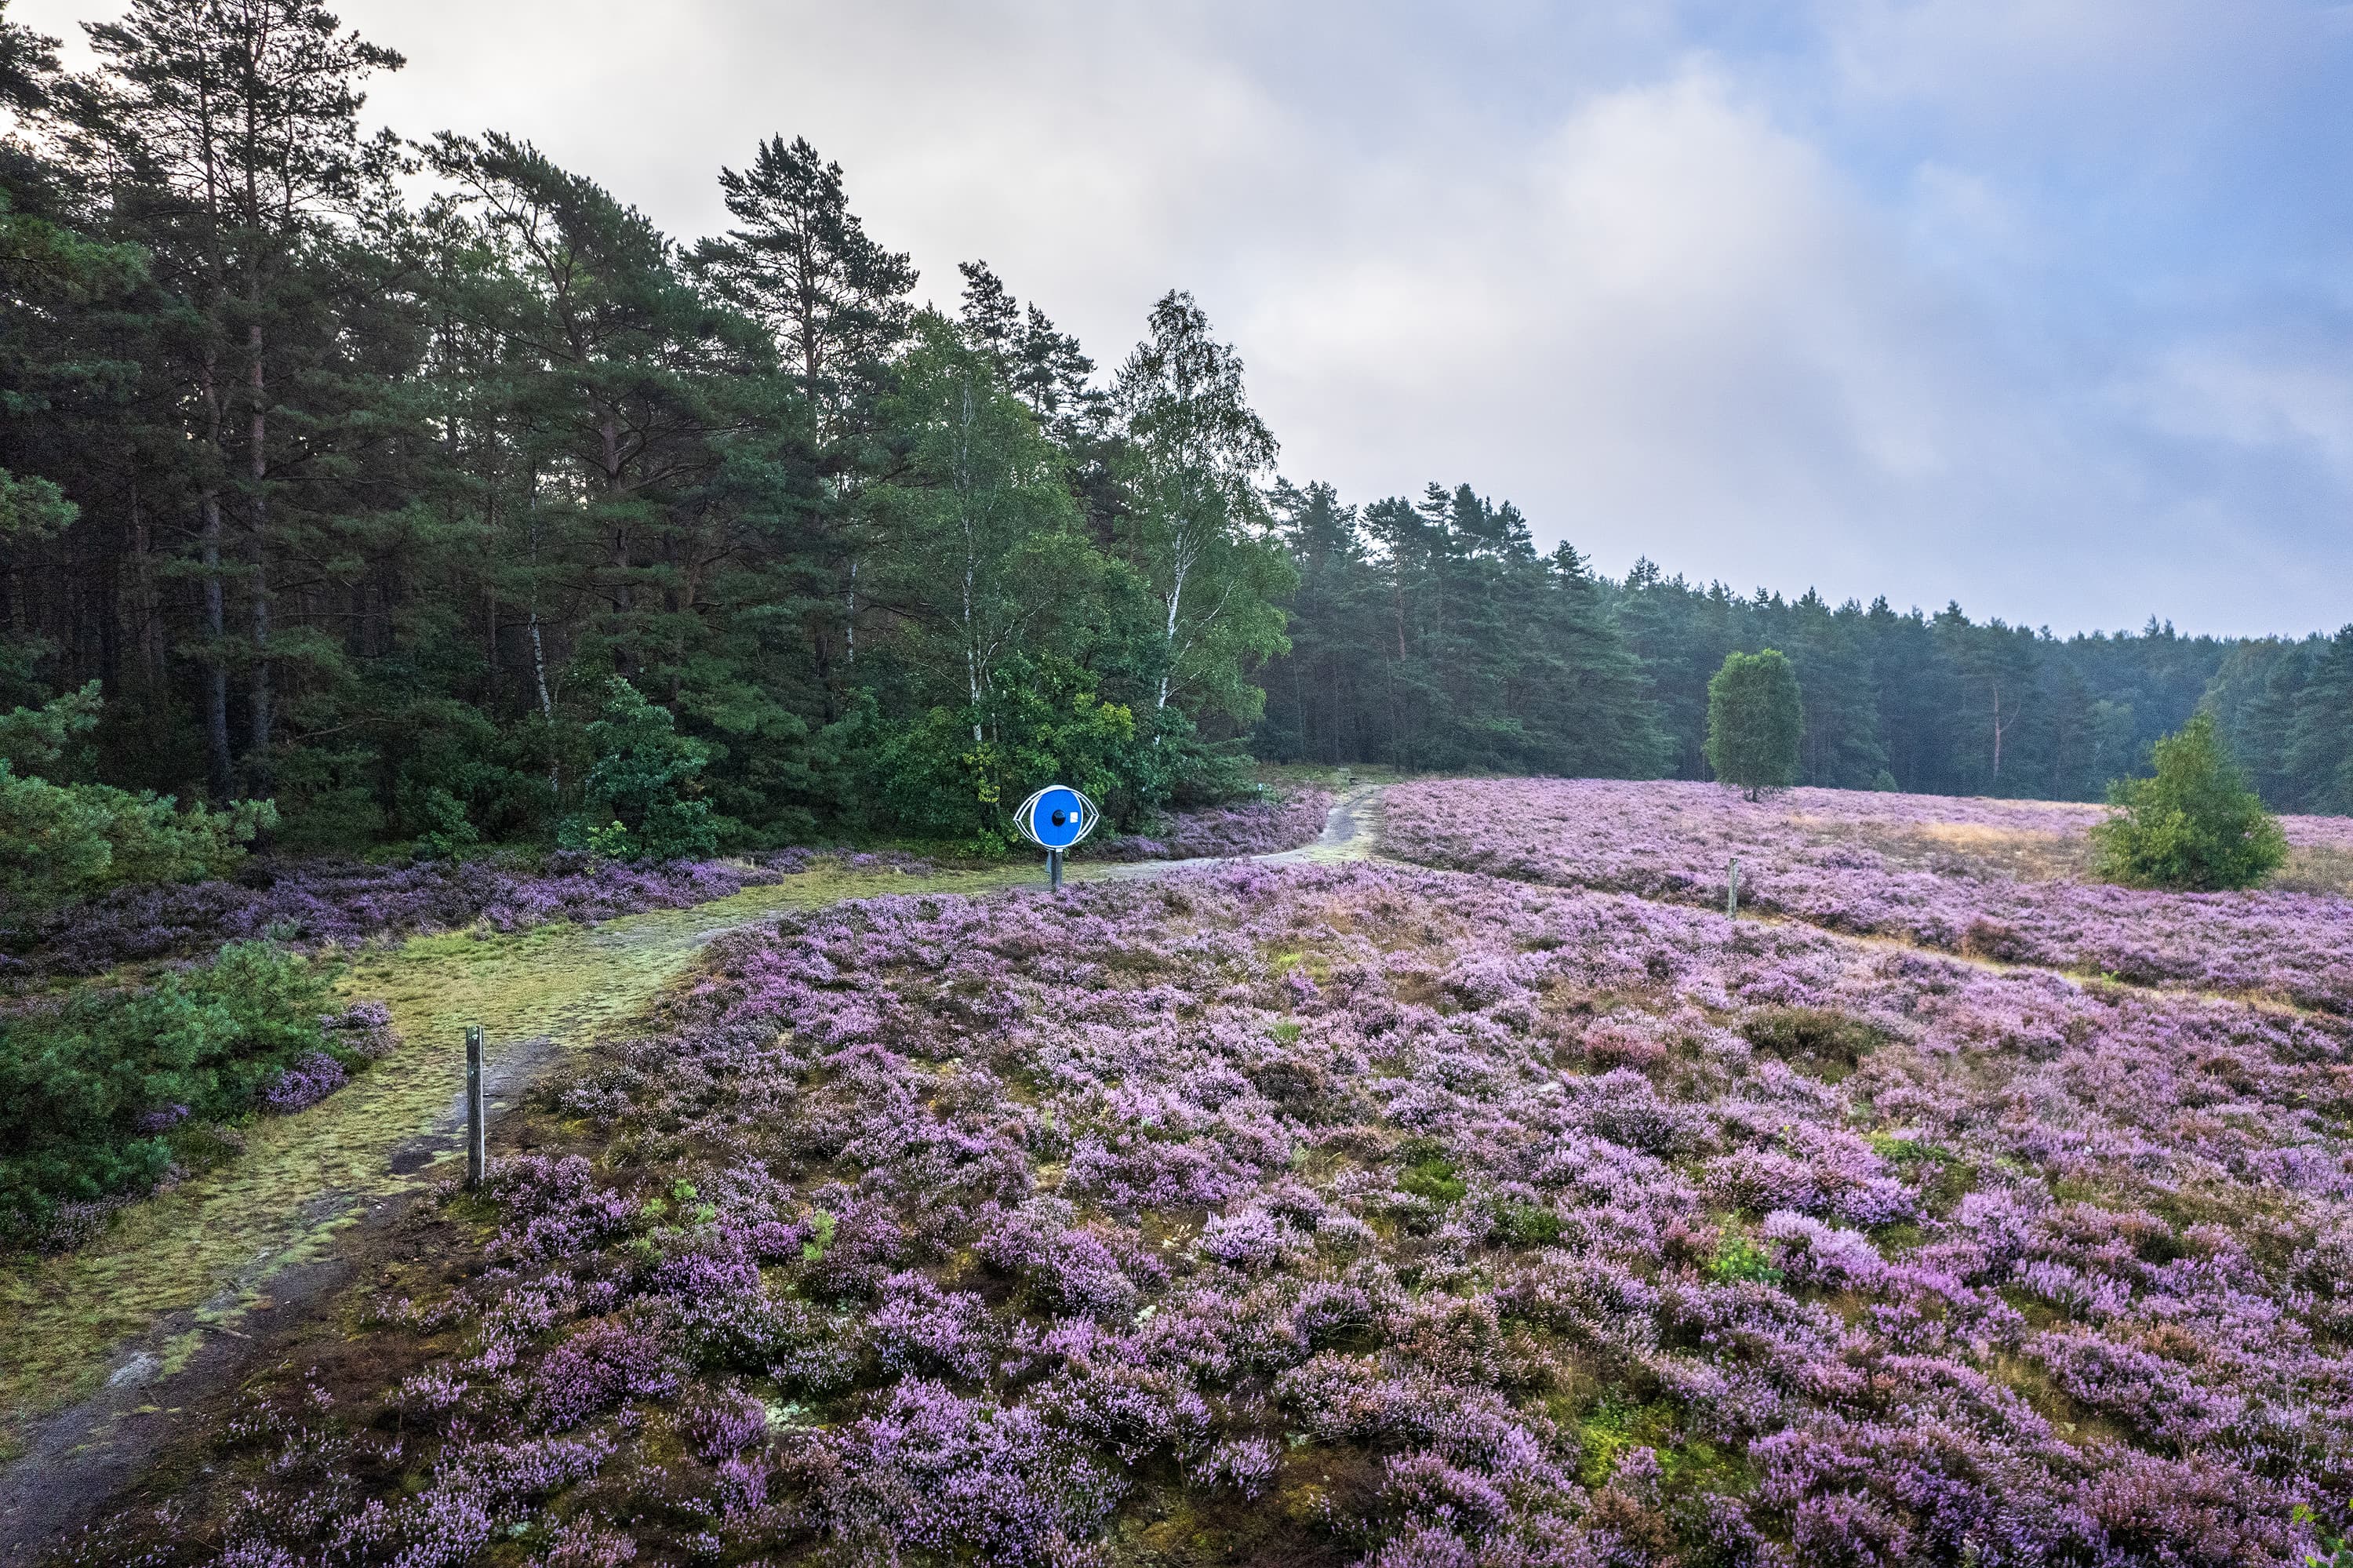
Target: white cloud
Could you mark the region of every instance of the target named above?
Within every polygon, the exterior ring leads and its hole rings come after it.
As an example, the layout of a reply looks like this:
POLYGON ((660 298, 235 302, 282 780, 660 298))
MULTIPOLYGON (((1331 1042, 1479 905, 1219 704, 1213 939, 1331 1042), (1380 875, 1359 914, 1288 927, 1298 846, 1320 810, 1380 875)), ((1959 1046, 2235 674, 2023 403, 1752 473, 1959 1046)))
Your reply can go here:
POLYGON ((2289 458, 2317 461, 2348 484, 2353 484, 2353 366, 2341 358, 2332 363, 2285 352, 2270 353, 2229 343, 2191 343, 2170 349, 2145 376, 2119 388, 2120 400, 2144 416, 2153 427, 2190 440, 2222 443, 2253 454, 2275 450, 2289 458))
MULTIPOLYGON (((2137 623, 2151 610, 2215 630, 2333 625, 2353 612, 2353 478, 2345 451, 2353 341, 2340 265, 2353 217, 2342 196, 2352 34, 2304 0, 1830 0, 1775 13, 1697 0, 1620 0, 1572 8, 1507 0, 1438 8, 1395 0, 342 0, 346 20, 411 55, 410 69, 375 88, 371 109, 408 132, 493 126, 527 136, 687 237, 723 224, 713 175, 770 133, 804 134, 848 168, 852 199, 879 238, 913 251, 931 292, 953 299, 955 261, 981 255, 1115 364, 1162 289, 1188 286, 1241 350, 1294 477, 1334 479, 1353 500, 1466 478, 1621 568, 1639 552, 1700 577, 1941 603, 2061 627, 2137 623), (2279 341, 2279 321, 2302 334, 2295 353, 2214 346, 2279 341)), ((56 33, 110 0, 15 0, 11 16, 56 33)))

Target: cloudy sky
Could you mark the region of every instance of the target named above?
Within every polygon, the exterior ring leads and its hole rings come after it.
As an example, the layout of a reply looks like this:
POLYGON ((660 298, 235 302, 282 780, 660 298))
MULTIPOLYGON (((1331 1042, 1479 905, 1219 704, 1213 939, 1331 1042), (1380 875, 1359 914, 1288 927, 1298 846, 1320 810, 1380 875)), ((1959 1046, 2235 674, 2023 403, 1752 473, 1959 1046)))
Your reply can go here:
MULTIPOLYGON (((724 226, 713 177, 771 132, 804 135, 847 167, 852 201, 880 239, 912 251, 934 298, 953 301, 956 261, 980 256, 1113 365, 1159 291, 1189 288, 1241 352, 1293 480, 1329 479, 1353 502, 1457 480, 1521 504, 1546 540, 1567 536, 1615 575, 1642 554, 1699 579, 1965 609, 2063 631, 2168 618, 2187 630, 2299 631, 2353 621, 2353 5, 2308 0, 1459 0, 1448 5, 1345 0, 343 0, 343 18, 411 63, 374 88, 368 112, 407 132, 497 128, 526 136, 688 238, 724 226)), ((117 8, 109 0, 16 0, 12 16, 55 34, 117 8)))

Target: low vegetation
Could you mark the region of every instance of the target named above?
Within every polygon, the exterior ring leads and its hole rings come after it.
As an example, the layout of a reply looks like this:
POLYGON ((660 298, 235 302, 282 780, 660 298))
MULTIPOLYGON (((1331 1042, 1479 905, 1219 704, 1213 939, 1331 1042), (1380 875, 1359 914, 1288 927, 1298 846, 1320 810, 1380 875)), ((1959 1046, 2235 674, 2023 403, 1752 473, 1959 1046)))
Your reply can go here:
MULTIPOLYGON (((1805 789, 1757 804, 1715 786, 1583 780, 1470 780, 1399 784, 1385 795, 1383 842, 1388 852, 1420 863, 1489 872, 1531 881, 1623 892, 1722 909, 1731 857, 1739 857, 1742 908, 2005 963, 2031 964, 2146 985, 2266 995, 2312 1008, 2353 1015, 2353 900, 2340 892, 2182 893, 2072 880, 2063 872, 2087 863, 2095 812, 2080 808, 1805 789), (1987 849, 2022 837, 2030 842, 2018 853, 1987 849)), ((2282 832, 2315 863, 2345 851, 2348 825, 2337 819, 2287 819, 2282 832)))
POLYGON ((331 1012, 326 973, 309 960, 267 942, 229 944, 208 962, 164 972, 148 982, 124 982, 15 1003, 0 1012, 0 1243, 58 1246, 79 1240, 111 1201, 146 1191, 172 1171, 210 1163, 237 1147, 234 1124, 258 1110, 291 1111, 320 1098, 390 1045, 381 1008, 331 1012))
POLYGON ((2341 1102, 2346 1026, 2224 1003, 2093 987, 1618 897, 1393 868, 1234 868, 1036 897, 890 899, 849 905, 724 939, 647 1037, 550 1091, 486 1197, 446 1196, 424 1262, 362 1296, 360 1334, 264 1380, 160 1511, 125 1512, 86 1549, 156 1563, 1070 1561, 1563 1565, 1608 1562, 2283 1563, 2344 1525, 2353 1323, 2337 1289, 2353 1225, 2341 1102))
POLYGON ((87 782, 54 782, 30 771, 56 765, 77 738, 97 725, 102 706, 97 681, 74 693, 41 705, 0 714, 0 916, 37 915, 106 889, 217 877, 238 865, 259 830, 275 824, 275 808, 267 801, 242 801, 216 812, 198 804, 182 811, 172 797, 87 782))

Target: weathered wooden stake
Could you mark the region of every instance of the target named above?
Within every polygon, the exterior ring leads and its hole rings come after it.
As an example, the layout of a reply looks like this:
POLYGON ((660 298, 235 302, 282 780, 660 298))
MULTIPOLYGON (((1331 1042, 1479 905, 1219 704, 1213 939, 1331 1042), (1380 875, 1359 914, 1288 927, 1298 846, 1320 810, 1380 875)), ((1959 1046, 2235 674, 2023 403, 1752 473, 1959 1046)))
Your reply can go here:
POLYGON ((486 1174, 486 1120, 483 1072, 483 1035, 480 1025, 469 1025, 466 1030, 467 1078, 466 1086, 467 1118, 468 1188, 480 1187, 486 1174))
POLYGON ((1737 856, 1733 856, 1730 861, 1726 911, 1727 918, 1736 920, 1739 892, 1739 880, 1737 856))
POLYGON ((1062 886, 1063 877, 1063 852, 1050 849, 1048 853, 1048 863, 1050 892, 1059 892, 1062 886))

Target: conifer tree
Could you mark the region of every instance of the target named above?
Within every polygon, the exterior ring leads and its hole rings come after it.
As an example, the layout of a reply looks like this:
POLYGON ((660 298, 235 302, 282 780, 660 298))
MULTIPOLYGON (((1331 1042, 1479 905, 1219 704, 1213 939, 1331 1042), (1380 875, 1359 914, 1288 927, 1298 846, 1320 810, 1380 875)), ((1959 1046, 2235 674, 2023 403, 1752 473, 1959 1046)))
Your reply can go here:
POLYGON ((383 173, 384 145, 363 143, 356 126, 364 77, 403 66, 400 55, 345 32, 317 0, 226 0, 195 7, 164 0, 134 0, 123 21, 91 26, 89 37, 108 71, 105 130, 119 140, 122 160, 151 189, 142 238, 177 271, 176 286, 202 320, 191 353, 200 436, 211 463, 201 482, 206 630, 213 643, 206 722, 213 791, 226 798, 229 783, 224 504, 234 495, 246 513, 241 581, 249 625, 241 661, 248 675, 248 776, 259 793, 269 787, 274 718, 272 623, 272 420, 290 366, 280 340, 306 255, 331 217, 354 209, 383 173))

